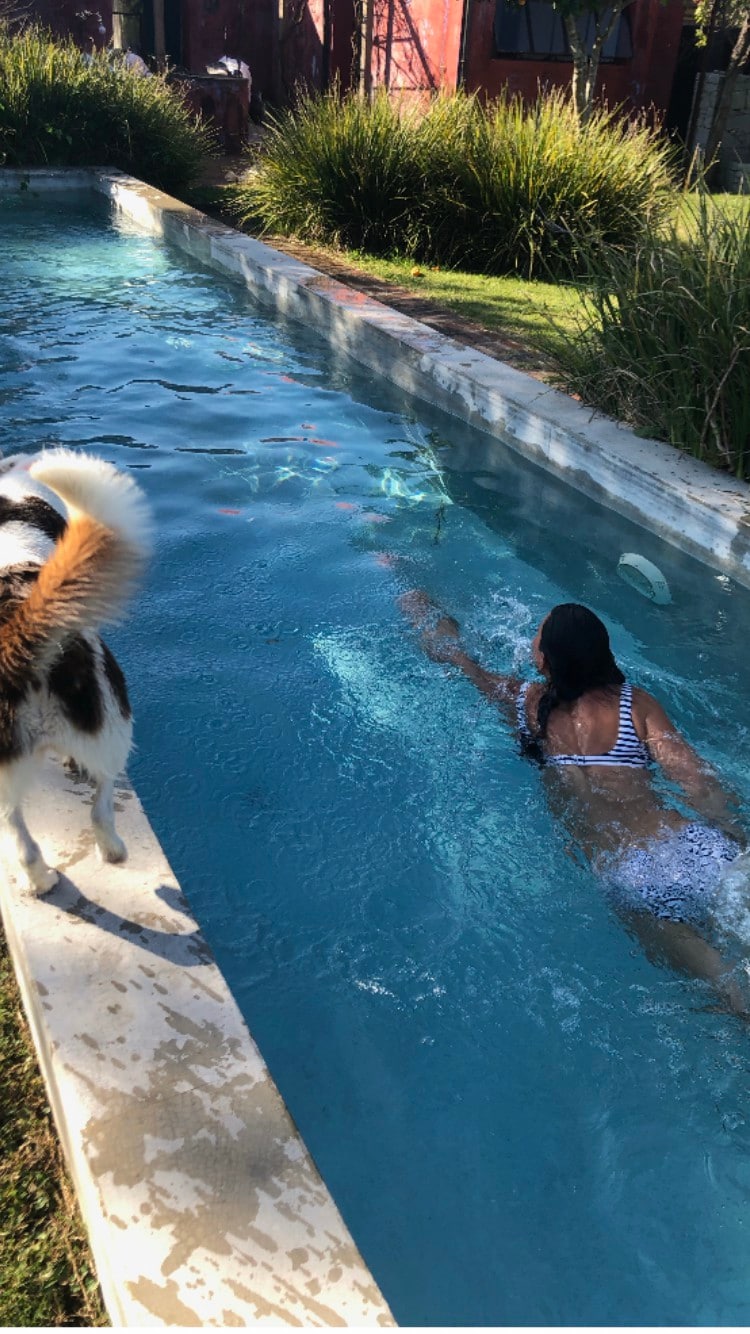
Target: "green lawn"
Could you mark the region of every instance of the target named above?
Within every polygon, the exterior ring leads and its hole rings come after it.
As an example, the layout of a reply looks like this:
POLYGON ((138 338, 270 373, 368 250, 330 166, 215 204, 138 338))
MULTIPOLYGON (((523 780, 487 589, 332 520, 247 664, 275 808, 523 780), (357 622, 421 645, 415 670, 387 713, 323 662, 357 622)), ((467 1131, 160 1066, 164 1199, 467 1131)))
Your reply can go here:
MULTIPOLYGON (((551 356, 557 340, 574 334, 581 300, 575 286, 524 280, 516 277, 491 277, 454 270, 431 268, 425 265, 415 266, 413 261, 399 258, 384 259, 359 252, 320 246, 315 250, 322 258, 345 263, 367 275, 417 293, 423 298, 475 322, 487 330, 517 341, 525 347, 541 354, 542 362, 551 356)), ((228 185, 199 188, 189 193, 188 202, 237 226, 231 210, 237 187, 228 185)), ((285 246, 285 239, 266 235, 261 238, 271 245, 285 246)))
MULTIPOLYGON (((559 340, 575 336, 582 307, 582 296, 575 284, 531 281, 513 277, 493 277, 452 270, 437 270, 402 259, 384 259, 349 251, 332 251, 331 254, 370 275, 419 293, 426 299, 453 310, 488 330, 506 335, 540 352, 543 356, 553 354, 559 340)), ((729 215, 741 216, 750 206, 750 197, 717 193, 711 203, 729 215)), ((690 229, 690 215, 697 207, 697 196, 679 196, 678 215, 686 237, 690 229)))
MULTIPOLYGON (((718 193, 710 196, 711 205, 729 217, 740 220, 750 207, 750 196, 722 193, 718 193)), ((685 236, 689 236, 691 215, 695 216, 698 208, 698 195, 694 193, 681 195, 677 206, 680 225, 679 229, 685 236)))
POLYGON ((386 260, 353 252, 337 252, 348 263, 368 274, 418 293, 425 299, 454 311, 488 330, 514 339, 543 353, 551 351, 559 338, 571 335, 575 329, 577 316, 581 308, 581 297, 575 286, 524 280, 516 277, 492 277, 451 270, 437 270, 400 259, 386 260))
MULTIPOLYGON (((583 298, 575 285, 526 280, 514 277, 492 277, 460 271, 417 266, 410 260, 397 258, 385 259, 358 252, 316 247, 321 257, 345 263, 369 276, 419 294, 423 299, 473 321, 484 329, 516 341, 525 349, 537 354, 541 365, 553 369, 555 349, 562 341, 576 336, 583 298)), ((234 222, 231 211, 236 187, 230 185, 198 189, 189 198, 195 206, 234 222)), ((711 197, 715 207, 738 216, 750 206, 748 196, 720 194, 711 197)), ((690 214, 697 206, 695 195, 679 195, 677 203, 680 228, 687 235, 690 229, 690 214)), ((284 247, 284 239, 265 236, 264 241, 284 247)))
POLYGON ((97 1326, 108 1325, 73 1192, 68 1180, 32 1043, 26 1025, 6 945, 0 930, 0 1327, 97 1326))

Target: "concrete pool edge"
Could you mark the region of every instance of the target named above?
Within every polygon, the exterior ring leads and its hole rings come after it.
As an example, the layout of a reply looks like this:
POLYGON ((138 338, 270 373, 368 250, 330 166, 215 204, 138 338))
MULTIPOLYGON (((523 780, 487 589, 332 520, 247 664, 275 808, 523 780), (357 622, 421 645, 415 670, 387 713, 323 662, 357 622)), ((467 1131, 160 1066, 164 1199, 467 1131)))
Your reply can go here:
POLYGON ((117 794, 118 822, 130 852, 124 867, 101 866, 90 830, 91 787, 50 761, 30 811, 31 825, 62 878, 55 889, 39 899, 18 883, 11 870, 3 878, 2 909, 7 939, 55 1117, 85 1222, 107 1310, 115 1326, 392 1325, 392 1317, 295 1128, 132 789, 123 781, 117 794))
POLYGON ((284 316, 316 328, 338 349, 410 393, 457 416, 554 473, 580 491, 750 587, 750 487, 668 445, 642 437, 528 375, 447 336, 266 245, 119 171, 104 169, 5 169, 0 169, 0 190, 37 190, 93 189, 108 197, 115 208, 143 230, 164 237, 202 263, 239 281, 284 316))

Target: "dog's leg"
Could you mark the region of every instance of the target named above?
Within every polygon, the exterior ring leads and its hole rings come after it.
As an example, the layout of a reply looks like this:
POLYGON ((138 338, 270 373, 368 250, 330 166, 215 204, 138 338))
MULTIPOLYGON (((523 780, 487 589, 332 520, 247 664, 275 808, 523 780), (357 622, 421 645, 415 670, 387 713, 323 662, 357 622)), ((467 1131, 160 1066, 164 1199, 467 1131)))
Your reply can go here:
POLYGON ((40 894, 51 890, 57 882, 59 874, 45 863, 38 845, 32 837, 27 827, 20 806, 5 813, 5 822, 7 830, 14 844, 19 863, 34 888, 40 894))
POLYGON ((127 852, 125 844, 116 832, 114 814, 114 795, 113 778, 99 775, 96 780, 96 786, 92 811, 92 824, 96 841, 102 860, 109 863, 120 863, 126 860, 127 852))

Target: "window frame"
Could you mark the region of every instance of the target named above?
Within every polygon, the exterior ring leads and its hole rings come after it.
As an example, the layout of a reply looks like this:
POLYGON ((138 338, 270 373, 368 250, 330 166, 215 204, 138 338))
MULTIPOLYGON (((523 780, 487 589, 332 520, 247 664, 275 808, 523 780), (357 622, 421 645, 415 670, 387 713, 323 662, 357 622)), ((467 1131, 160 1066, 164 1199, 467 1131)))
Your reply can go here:
MULTIPOLYGON (((572 57, 562 17, 549 0, 528 0, 521 4, 508 0, 496 0, 493 28, 493 58, 498 59, 561 63, 572 63, 572 57), (500 39, 504 34, 506 39, 501 46, 500 39)), ((628 6, 620 14, 613 30, 606 42, 600 58, 602 64, 624 64, 633 59, 634 51, 632 28, 628 6)), ((595 38, 595 15, 589 14, 578 17, 577 25, 585 44, 590 48, 595 38)))

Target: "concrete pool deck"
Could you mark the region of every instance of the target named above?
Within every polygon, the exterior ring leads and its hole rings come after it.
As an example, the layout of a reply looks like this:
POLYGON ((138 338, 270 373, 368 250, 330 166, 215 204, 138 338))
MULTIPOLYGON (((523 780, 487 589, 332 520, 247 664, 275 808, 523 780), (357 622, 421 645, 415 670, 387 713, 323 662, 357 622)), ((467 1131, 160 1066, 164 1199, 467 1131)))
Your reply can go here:
POLYGON ((79 1199, 108 1313, 115 1326, 381 1326, 395 1323, 296 1130, 131 787, 122 781, 117 794, 118 826, 129 848, 129 859, 122 867, 101 866, 89 825, 91 786, 50 761, 43 784, 28 802, 30 822, 61 878, 54 890, 39 898, 5 873, 1 905, 7 938, 61 1139, 79 1199))
MULTIPOLYGON (((120 786, 120 825, 132 855, 125 867, 104 868, 96 861, 88 828, 89 790, 52 764, 28 817, 47 854, 64 871, 60 886, 39 900, 5 877, 2 915, 57 1122, 77 1189, 112 1323, 123 1325, 391 1325, 394 1321, 308 1154, 178 887, 131 788, 120 786)), ((539 381, 475 351, 117 171, 0 171, 0 191, 96 190, 139 229, 164 237, 200 262, 233 278, 283 315, 315 327, 346 354, 419 397, 482 429, 482 456, 508 446, 548 468, 584 492, 750 587, 750 488, 654 441, 645 441, 539 381)))

